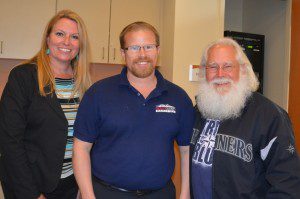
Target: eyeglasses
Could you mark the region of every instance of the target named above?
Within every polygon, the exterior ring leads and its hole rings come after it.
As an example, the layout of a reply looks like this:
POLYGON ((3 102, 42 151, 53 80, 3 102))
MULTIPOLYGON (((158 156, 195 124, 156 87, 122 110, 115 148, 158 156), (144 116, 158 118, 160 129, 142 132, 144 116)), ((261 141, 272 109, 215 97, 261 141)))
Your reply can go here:
POLYGON ((231 72, 235 66, 235 65, 228 63, 226 63, 222 66, 221 66, 217 64, 210 64, 206 66, 206 69, 208 72, 215 73, 219 70, 221 69, 225 72, 231 72))
POLYGON ((140 52, 141 48, 143 48, 145 52, 151 52, 155 50, 158 46, 159 45, 153 44, 148 44, 150 45, 138 46, 140 45, 135 45, 129 46, 123 49, 126 50, 129 52, 135 53, 140 52))

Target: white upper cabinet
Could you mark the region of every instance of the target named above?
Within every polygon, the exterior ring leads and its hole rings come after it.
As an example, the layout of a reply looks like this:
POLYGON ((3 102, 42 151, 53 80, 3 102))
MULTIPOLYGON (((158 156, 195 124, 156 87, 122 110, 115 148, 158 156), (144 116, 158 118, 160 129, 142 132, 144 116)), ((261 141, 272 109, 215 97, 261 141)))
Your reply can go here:
POLYGON ((78 13, 82 17, 86 24, 91 46, 92 62, 101 63, 107 63, 120 64, 124 63, 120 54, 119 35, 122 29, 131 22, 138 21, 146 21, 158 28, 160 28, 160 14, 161 4, 160 0, 84 0, 86 1, 78 0, 57 0, 57 10, 66 9, 71 9, 78 13))
POLYGON ((55 13, 63 9, 71 9, 80 15, 83 19, 87 27, 88 36, 90 41, 91 55, 92 62, 97 63, 105 63, 122 64, 123 60, 120 54, 119 35, 122 29, 127 25, 135 21, 144 21, 154 25, 160 31, 161 9, 161 0, 72 0, 0 0, 0 10, 2 17, 0 17, 0 58, 9 58, 26 59, 30 58, 36 54, 40 47, 43 30, 50 19, 55 13))
POLYGON ((108 43, 109 35, 109 27, 110 5, 110 0, 83 0, 85 1, 79 0, 57 0, 57 11, 64 9, 70 9, 74 11, 79 14, 85 23, 90 42, 91 56, 92 62, 101 63, 108 63, 108 51, 109 41, 108 43))
POLYGON ((50 19, 55 13, 55 0, 0 0, 0 11, 1 15, 0 20, 0 58, 12 58, 27 59, 33 57, 37 52, 40 48, 41 40, 44 29, 47 23, 50 19))

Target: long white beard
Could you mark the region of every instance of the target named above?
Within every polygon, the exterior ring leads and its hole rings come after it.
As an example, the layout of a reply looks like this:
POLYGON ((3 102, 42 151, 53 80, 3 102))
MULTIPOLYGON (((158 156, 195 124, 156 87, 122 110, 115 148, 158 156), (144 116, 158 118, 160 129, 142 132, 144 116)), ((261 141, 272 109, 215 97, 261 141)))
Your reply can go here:
POLYGON ((223 120, 231 118, 237 118, 240 114, 246 103, 248 98, 251 94, 251 90, 248 79, 246 75, 241 75, 238 83, 234 83, 231 79, 225 78, 220 78, 216 79, 209 83, 204 78, 200 80, 199 92, 197 98, 197 105, 199 110, 203 116, 205 118, 223 120), (231 86, 229 91, 222 95, 216 90, 213 85, 215 83, 225 83, 228 82, 232 85, 231 86))

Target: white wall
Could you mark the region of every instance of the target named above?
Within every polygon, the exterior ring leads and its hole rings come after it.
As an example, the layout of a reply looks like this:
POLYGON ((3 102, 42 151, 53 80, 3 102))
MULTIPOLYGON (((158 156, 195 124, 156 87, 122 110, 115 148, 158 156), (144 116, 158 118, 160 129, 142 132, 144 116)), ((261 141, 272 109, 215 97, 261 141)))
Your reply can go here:
POLYGON ((290 46, 291 0, 284 1, 280 0, 226 0, 225 13, 225 30, 231 30, 265 35, 265 47, 264 70, 264 95, 279 105, 287 110, 288 104, 288 94, 289 72, 290 46))
POLYGON ((242 32, 243 26, 243 1, 245 0, 226 0, 225 3, 225 16, 224 29, 227 30, 242 32))
POLYGON ((159 68, 160 72, 165 76, 163 77, 169 80, 169 81, 173 81, 173 68, 174 46, 174 32, 175 10, 175 0, 166 0, 162 1, 162 23, 161 30, 162 30, 160 34, 161 36, 161 48, 160 55, 161 65, 159 68))
POLYGON ((189 95, 193 102, 197 92, 198 82, 189 82, 188 77, 190 64, 199 64, 203 48, 212 41, 215 40, 223 35, 224 27, 224 14, 225 0, 175 0, 175 13, 174 36, 174 45, 173 68, 173 82, 183 88, 189 95))
POLYGON ((265 50, 264 73, 264 94, 276 103, 286 109, 287 109, 288 97, 289 66, 290 32, 289 28, 290 26, 290 1, 274 0, 270 1, 268 0, 244 0, 243 7, 243 31, 251 33, 261 34, 265 34, 265 50))

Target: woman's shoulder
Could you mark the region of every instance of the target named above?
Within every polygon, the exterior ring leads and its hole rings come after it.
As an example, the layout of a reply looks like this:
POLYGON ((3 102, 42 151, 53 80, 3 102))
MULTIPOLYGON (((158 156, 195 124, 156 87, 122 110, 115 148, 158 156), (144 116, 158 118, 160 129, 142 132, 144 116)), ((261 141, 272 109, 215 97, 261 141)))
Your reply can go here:
POLYGON ((23 64, 16 65, 11 71, 11 73, 29 73, 36 72, 36 64, 34 63, 21 63, 23 64))
POLYGON ((33 63, 23 63, 25 64, 20 64, 16 66, 11 70, 9 75, 8 80, 22 82, 23 84, 34 83, 37 78, 37 74, 36 65, 33 63))

